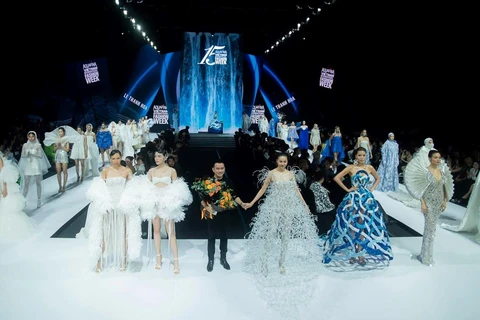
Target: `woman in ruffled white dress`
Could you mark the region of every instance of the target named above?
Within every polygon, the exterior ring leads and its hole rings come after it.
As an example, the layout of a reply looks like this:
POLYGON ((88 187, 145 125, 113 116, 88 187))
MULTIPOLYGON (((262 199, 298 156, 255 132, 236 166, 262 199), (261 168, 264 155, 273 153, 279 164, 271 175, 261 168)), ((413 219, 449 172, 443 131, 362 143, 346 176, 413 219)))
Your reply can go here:
POLYGON ((68 180, 68 168, 69 158, 68 153, 70 150, 70 143, 76 143, 78 137, 81 137, 76 130, 71 127, 67 126, 62 126, 50 132, 45 133, 44 145, 49 146, 54 145, 55 157, 55 162, 57 175, 57 179, 59 187, 59 192, 65 192, 65 188, 68 180), (62 172, 63 174, 63 180, 62 177, 62 172))
POLYGON ((318 147, 321 146, 322 142, 321 143, 320 131, 317 123, 316 122, 313 126, 313 127, 311 130, 310 139, 310 143, 313 147, 313 152, 317 151, 318 147))
POLYGON ((86 141, 86 137, 84 134, 83 130, 80 126, 77 127, 77 131, 80 136, 76 140, 76 141, 73 145, 70 156, 75 162, 75 169, 77 177, 77 182, 83 182, 84 177, 85 173, 85 160, 88 156, 88 149, 87 151, 88 146, 86 141))
POLYGON ((24 211, 25 205, 25 199, 21 193, 19 184, 17 183, 20 178, 20 170, 9 160, 0 156, 0 240, 7 241, 26 237, 32 234, 35 229, 35 226, 32 220, 28 217, 24 211))
POLYGON ((111 121, 108 126, 108 130, 110 131, 112 137, 113 149, 117 149, 118 150, 119 133, 117 129, 116 123, 113 121, 111 121))
POLYGON ((110 268, 116 270, 125 271, 127 267, 127 262, 137 259, 140 255, 141 243, 141 224, 139 203, 141 196, 141 188, 135 182, 131 182, 132 176, 131 170, 120 165, 122 157, 120 151, 114 149, 109 153, 111 166, 103 168, 101 177, 95 178, 87 193, 87 197, 91 202, 89 208, 84 234, 88 237, 90 264, 97 272, 101 272, 104 268, 110 268))
POLYGON ((264 115, 261 115, 258 121, 259 129, 260 133, 264 133, 268 134, 269 130, 269 123, 267 119, 264 115))
POLYGON ((116 126, 117 144, 117 149, 123 154, 124 151, 125 131, 126 128, 124 123, 120 120, 119 120, 116 126))
POLYGON ((96 177, 100 175, 98 168, 99 168, 99 163, 98 163, 100 151, 96 142, 96 135, 93 131, 93 127, 90 123, 86 125, 86 130, 84 134, 85 138, 86 138, 86 142, 88 153, 86 164, 85 174, 92 170, 92 177, 96 177))
MULTIPOLYGON (((160 233, 162 220, 164 221, 167 234, 169 238, 169 243, 173 256, 174 275, 180 273, 175 227, 175 223, 184 220, 185 216, 185 207, 191 204, 193 200, 192 195, 187 185, 182 178, 177 178, 177 171, 166 164, 167 156, 165 153, 156 151, 154 155, 156 166, 148 171, 147 178, 154 186, 148 193, 148 199, 150 210, 147 212, 142 212, 142 217, 149 222, 149 232, 150 234, 152 222, 154 231, 153 236, 156 253, 156 262, 155 269, 159 270, 162 268, 161 235, 160 233)), ((149 240, 151 236, 149 233, 149 240)))
POLYGON ((19 168, 23 173, 25 179, 23 189, 23 197, 27 197, 30 186, 31 183, 35 182, 37 191, 37 209, 42 205, 42 187, 43 175, 46 174, 51 166, 49 161, 40 143, 37 138, 37 135, 35 131, 29 131, 27 135, 28 141, 23 146, 21 156, 19 163, 19 168))
POLYGON ((282 153, 277 156, 277 167, 270 171, 263 169, 258 180, 263 181, 263 185, 253 200, 249 203, 245 204, 245 208, 250 208, 266 193, 265 199, 258 205, 258 212, 252 221, 252 229, 249 235, 246 250, 245 267, 246 271, 255 274, 262 273, 265 277, 274 270, 279 270, 280 274, 284 274, 289 270, 292 274, 299 273, 305 274, 318 271, 322 259, 318 244, 318 231, 311 213, 298 188, 294 172, 287 168, 288 156, 282 153))
POLYGON ((365 164, 370 164, 372 156, 372 150, 371 146, 370 141, 367 135, 367 131, 365 128, 364 131, 363 129, 359 138, 358 136, 356 147, 354 148, 362 147, 367 151, 366 156, 365 164))
MULTIPOLYGON (((432 138, 426 138, 424 141, 424 145, 415 153, 413 157, 407 165, 405 169, 404 176, 404 181, 409 179, 409 175, 415 175, 417 168, 426 168, 430 165, 430 161, 428 155, 431 150, 435 150, 433 140, 432 138)), ((410 194, 399 189, 397 191, 393 191, 387 192, 387 195, 401 202, 407 206, 415 208, 421 208, 421 202, 410 194)))
POLYGON ((143 143, 145 144, 151 141, 150 134, 150 130, 152 126, 153 128, 154 123, 153 119, 149 118, 146 115, 144 118, 144 122, 143 139, 143 143))
POLYGON ((425 218, 422 246, 421 253, 415 257, 423 264, 431 266, 434 264, 433 255, 434 240, 436 231, 436 227, 439 215, 445 210, 448 202, 452 197, 453 193, 453 177, 447 165, 442 161, 440 152, 434 149, 429 151, 428 156, 430 164, 425 167, 420 162, 416 162, 416 167, 411 167, 412 160, 409 164, 410 168, 410 174, 405 177, 405 185, 410 194, 421 202, 421 210, 425 218))
POLYGON ((465 214, 460 223, 442 223, 441 227, 448 230, 456 232, 463 232, 472 233, 474 236, 474 240, 478 243, 480 243, 480 179, 476 179, 476 181, 470 196, 465 214))

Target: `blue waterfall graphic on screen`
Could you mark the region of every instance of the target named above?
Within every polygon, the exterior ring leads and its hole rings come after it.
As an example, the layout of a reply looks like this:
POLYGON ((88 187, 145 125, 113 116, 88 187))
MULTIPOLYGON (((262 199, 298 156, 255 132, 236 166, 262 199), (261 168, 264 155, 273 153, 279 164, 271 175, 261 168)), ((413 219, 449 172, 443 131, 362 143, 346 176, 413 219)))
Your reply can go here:
POLYGON ((234 34, 185 33, 184 50, 184 61, 181 72, 180 117, 180 127, 190 126, 190 132, 206 132, 216 112, 219 120, 223 122, 223 133, 233 133, 241 126, 242 112, 243 56, 240 52, 240 35, 234 34))

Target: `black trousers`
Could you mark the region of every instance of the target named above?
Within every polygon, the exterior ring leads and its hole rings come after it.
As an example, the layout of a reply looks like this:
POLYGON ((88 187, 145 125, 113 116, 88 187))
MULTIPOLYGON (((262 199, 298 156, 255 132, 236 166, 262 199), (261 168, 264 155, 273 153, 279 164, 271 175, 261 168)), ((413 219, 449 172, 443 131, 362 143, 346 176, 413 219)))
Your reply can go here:
POLYGON ((220 212, 212 219, 207 219, 208 231, 208 256, 209 260, 214 259, 215 253, 215 245, 216 239, 220 239, 220 250, 221 258, 225 258, 228 250, 228 234, 227 230, 229 223, 230 211, 223 211, 225 212, 220 212))
MULTIPOLYGON (((216 239, 212 238, 208 238, 208 258, 209 260, 213 260, 215 255, 215 249, 216 239)), ((226 254, 228 250, 227 246, 228 244, 228 239, 226 238, 220 238, 220 250, 221 258, 226 258, 226 254)))

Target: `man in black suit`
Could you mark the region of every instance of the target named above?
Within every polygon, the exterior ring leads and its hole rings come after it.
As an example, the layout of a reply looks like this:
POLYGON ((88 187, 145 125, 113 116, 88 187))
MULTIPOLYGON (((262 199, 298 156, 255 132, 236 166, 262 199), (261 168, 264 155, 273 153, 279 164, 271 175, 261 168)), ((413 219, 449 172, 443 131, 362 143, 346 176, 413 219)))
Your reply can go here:
MULTIPOLYGON (((230 266, 228 263, 226 258, 228 241, 227 227, 231 216, 235 209, 225 210, 213 204, 220 195, 217 193, 209 199, 202 199, 201 204, 213 218, 211 219, 207 217, 208 235, 208 258, 207 271, 212 272, 214 264, 215 246, 216 238, 220 239, 220 263, 226 270, 230 270, 230 266)), ((221 160, 216 160, 213 165, 212 170, 214 175, 211 179, 215 181, 224 181, 228 187, 233 190, 233 183, 229 178, 225 176, 225 163, 221 160)), ((245 203, 231 190, 231 195, 235 202, 243 208, 245 209, 245 203)))

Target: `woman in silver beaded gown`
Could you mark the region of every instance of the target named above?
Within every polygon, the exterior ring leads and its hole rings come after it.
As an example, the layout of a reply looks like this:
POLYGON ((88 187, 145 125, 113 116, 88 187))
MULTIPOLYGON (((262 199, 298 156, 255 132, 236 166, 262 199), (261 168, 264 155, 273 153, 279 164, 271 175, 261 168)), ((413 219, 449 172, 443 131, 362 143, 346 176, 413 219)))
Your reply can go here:
POLYGON ((436 227, 439 215, 446 209, 446 205, 453 195, 453 181, 452 176, 447 166, 441 161, 441 155, 439 151, 435 150, 429 150, 428 157, 430 164, 428 167, 416 166, 415 170, 411 170, 412 174, 405 178, 405 185, 410 194, 421 202, 421 210, 425 217, 425 221, 422 246, 420 255, 414 257, 423 264, 431 266, 434 265, 433 254, 433 250, 436 227))

